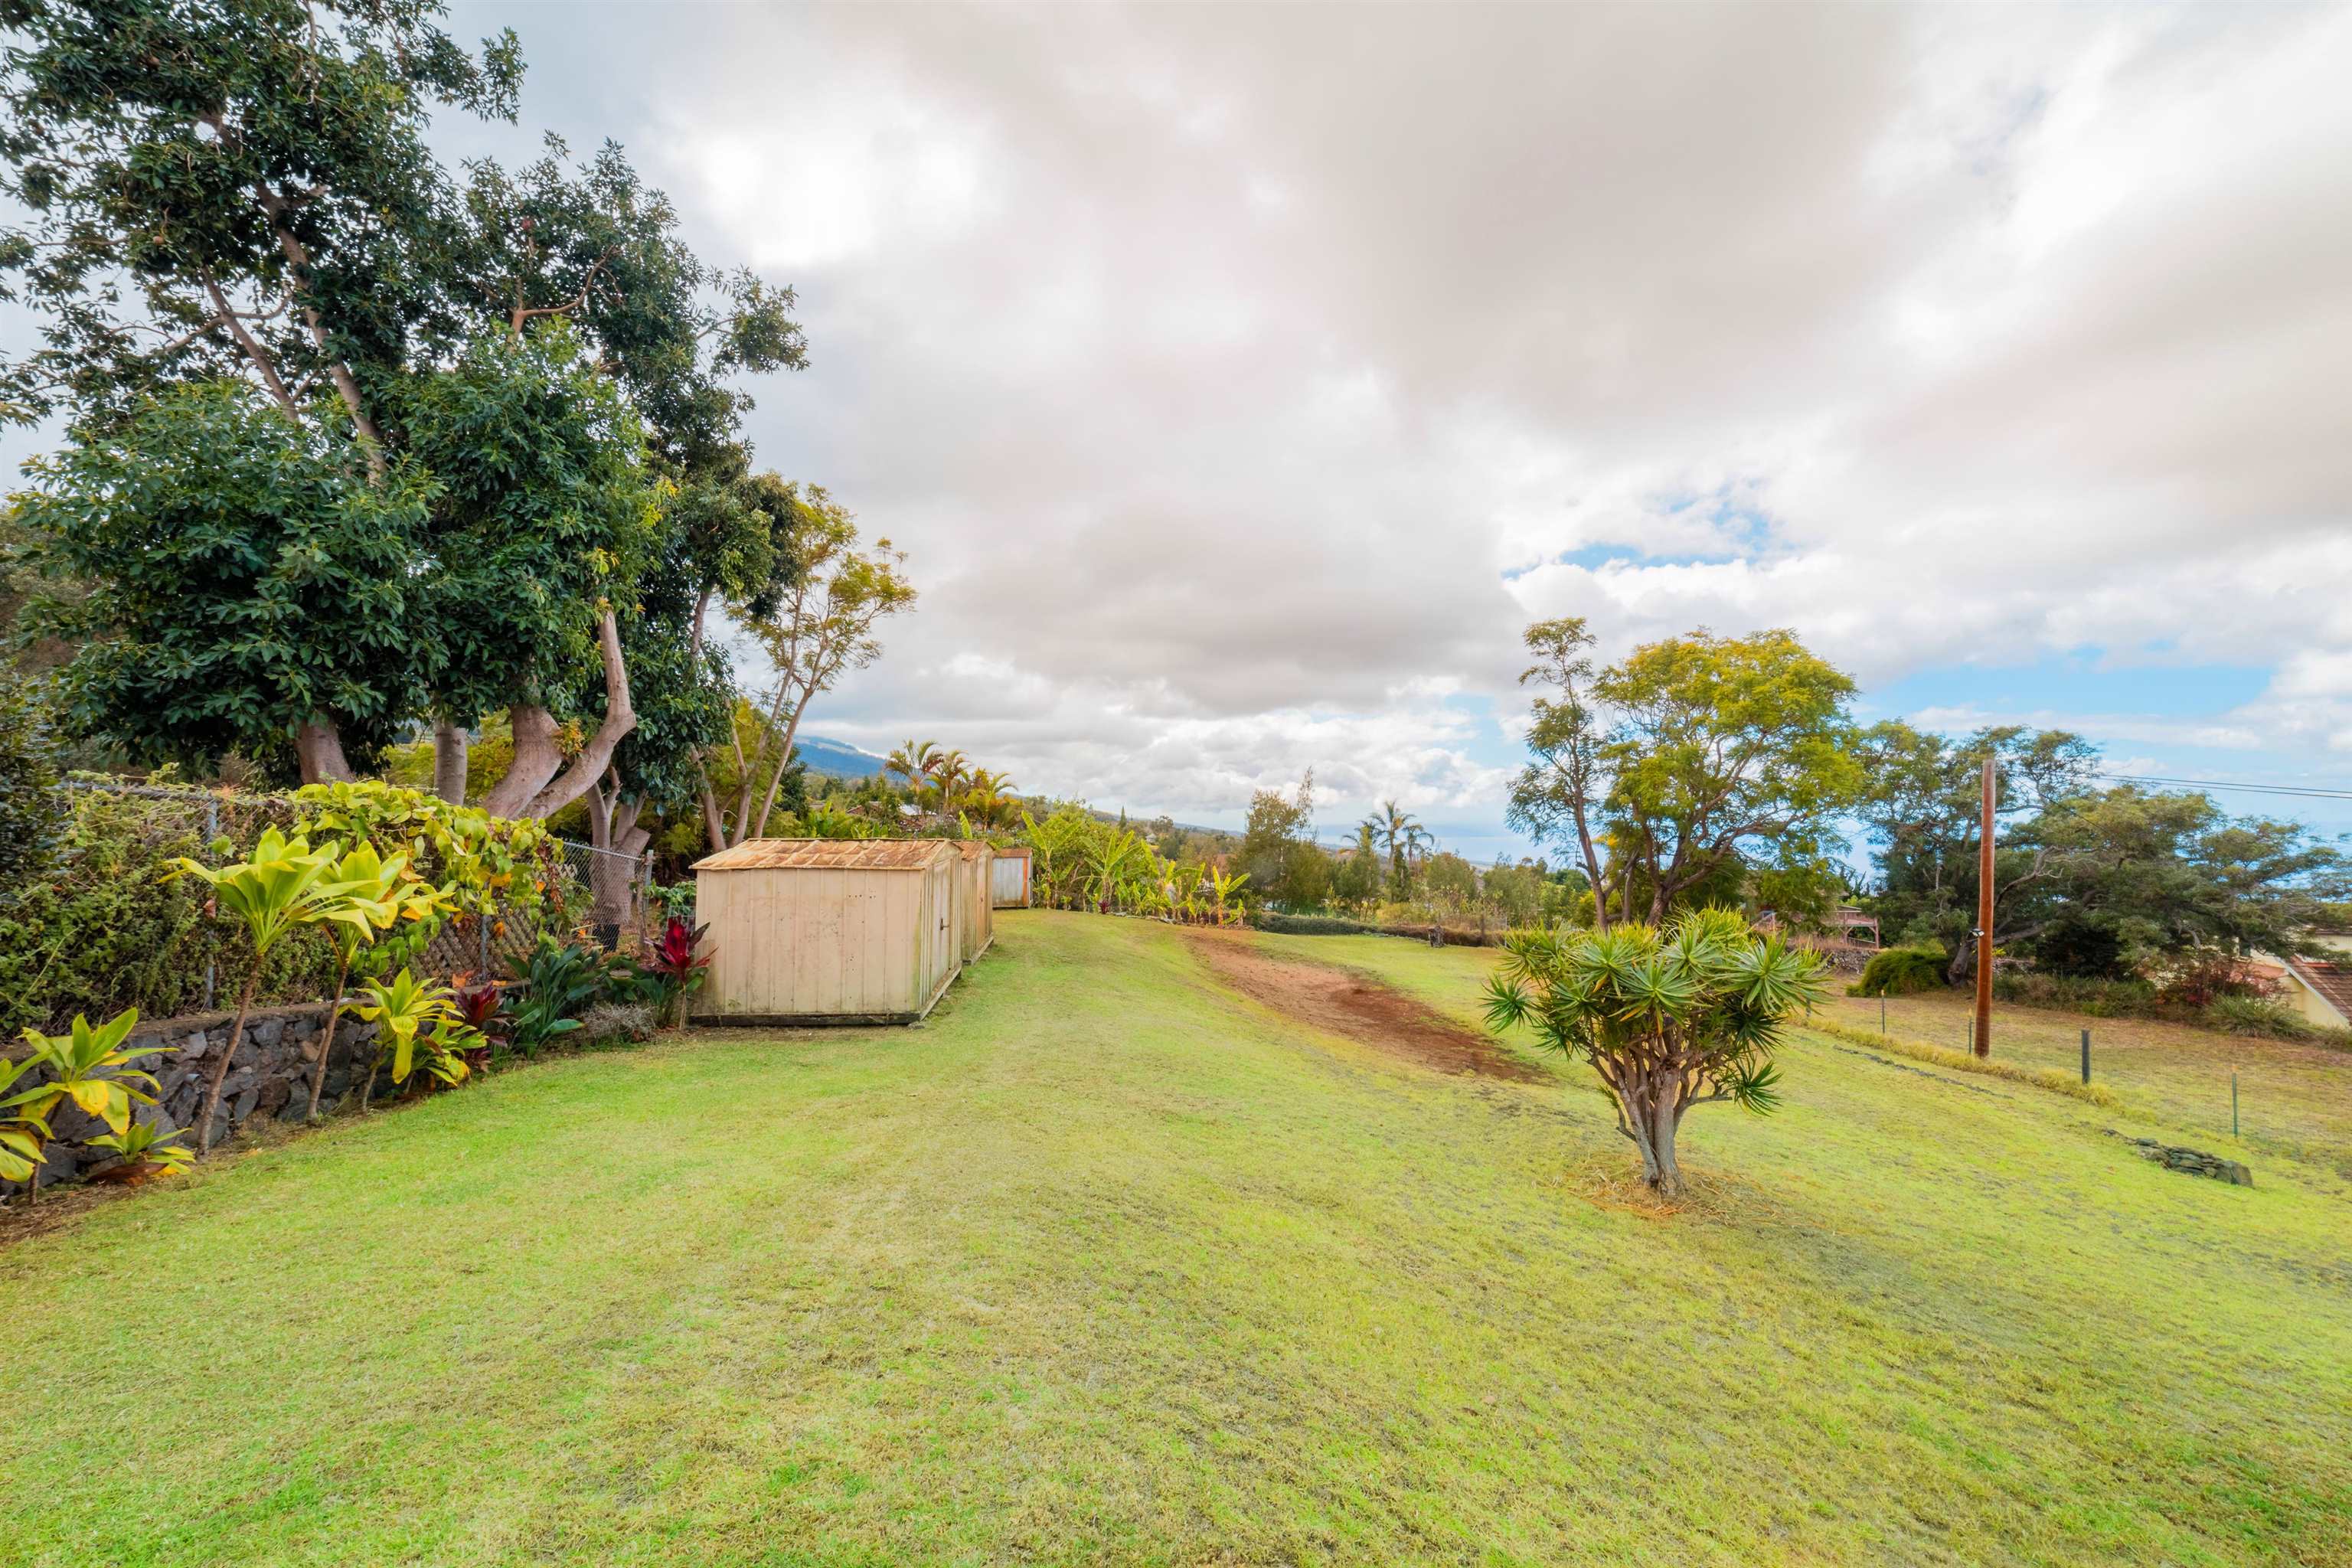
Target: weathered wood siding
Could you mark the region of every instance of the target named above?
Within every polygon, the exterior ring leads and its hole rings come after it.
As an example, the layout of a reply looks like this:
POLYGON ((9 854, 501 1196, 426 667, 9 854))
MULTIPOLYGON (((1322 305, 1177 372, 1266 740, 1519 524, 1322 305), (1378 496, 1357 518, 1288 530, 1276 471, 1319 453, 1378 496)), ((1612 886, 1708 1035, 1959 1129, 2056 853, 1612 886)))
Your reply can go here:
POLYGON ((982 841, 959 841, 960 860, 956 886, 957 925, 961 939, 960 962, 969 964, 983 952, 992 939, 992 850, 982 841))
POLYGON ((693 1006, 696 1016, 709 1018, 911 1017, 925 1012, 961 963, 952 901, 961 865, 951 846, 941 843, 939 855, 919 868, 797 867, 698 870, 697 917, 709 924, 713 954, 709 981, 693 1006))

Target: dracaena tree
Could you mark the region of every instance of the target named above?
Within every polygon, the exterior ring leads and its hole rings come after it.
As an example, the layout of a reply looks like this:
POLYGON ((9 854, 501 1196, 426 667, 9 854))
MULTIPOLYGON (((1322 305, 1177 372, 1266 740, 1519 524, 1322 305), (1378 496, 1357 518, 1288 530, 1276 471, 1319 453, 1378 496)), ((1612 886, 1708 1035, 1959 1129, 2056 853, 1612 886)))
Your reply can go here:
POLYGON ((1727 1100, 1763 1114, 1778 1104, 1773 1053, 1790 1020, 1824 994, 1816 955, 1755 934, 1736 911, 1709 909, 1685 912, 1663 929, 1624 921, 1603 932, 1557 929, 1515 932, 1507 942, 1505 962, 1487 984, 1486 1015, 1492 1029, 1528 1025, 1540 1047, 1591 1065, 1612 1098, 1619 1129, 1640 1151, 1644 1182, 1666 1197, 1684 1189, 1675 1144, 1682 1118, 1696 1105, 1727 1100))
POLYGON ((241 929, 249 953, 229 1038, 209 1070, 196 1125, 199 1152, 208 1152, 214 1140, 214 1121, 226 1074, 244 1038, 257 984, 273 949, 297 929, 323 924, 345 924, 362 941, 377 928, 363 900, 354 901, 352 889, 334 879, 340 858, 335 845, 314 849, 305 836, 288 838, 274 827, 264 830, 247 859, 215 868, 186 857, 177 860, 170 875, 194 877, 210 887, 215 916, 241 929))

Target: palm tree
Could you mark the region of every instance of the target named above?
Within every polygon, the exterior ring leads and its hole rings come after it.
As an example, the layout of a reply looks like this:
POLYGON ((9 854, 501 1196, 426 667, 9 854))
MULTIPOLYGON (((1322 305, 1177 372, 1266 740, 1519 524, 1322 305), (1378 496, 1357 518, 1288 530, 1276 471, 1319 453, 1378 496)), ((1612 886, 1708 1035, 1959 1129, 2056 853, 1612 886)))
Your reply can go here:
POLYGON ((910 739, 900 745, 884 762, 884 773, 898 777, 919 797, 940 752, 936 742, 929 741, 918 742, 910 739))
POLYGON ((971 772, 964 753, 960 749, 935 752, 928 767, 938 792, 938 810, 943 815, 950 815, 959 809, 961 798, 971 777, 971 772))
POLYGON ((1013 794, 1013 780, 984 769, 976 769, 971 774, 963 798, 963 809, 984 826, 992 828, 998 826, 1014 805, 1016 797, 1013 794))
POLYGON ((1391 865, 1393 896, 1402 899, 1409 895, 1413 859, 1434 844, 1433 837, 1412 815, 1402 812, 1395 800, 1381 802, 1381 811, 1365 823, 1386 846, 1391 865))

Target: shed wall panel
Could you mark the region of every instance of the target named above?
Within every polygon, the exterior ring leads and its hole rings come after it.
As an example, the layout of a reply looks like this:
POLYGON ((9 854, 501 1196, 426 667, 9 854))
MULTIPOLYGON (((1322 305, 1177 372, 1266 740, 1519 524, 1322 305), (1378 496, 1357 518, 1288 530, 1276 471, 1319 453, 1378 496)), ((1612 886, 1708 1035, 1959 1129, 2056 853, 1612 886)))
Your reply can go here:
POLYGON ((698 1016, 719 1017, 905 1016, 925 1009, 961 965, 964 933, 956 921, 958 891, 975 878, 952 845, 899 842, 877 847, 870 864, 856 856, 781 843, 753 846, 718 868, 698 871, 698 915, 711 927, 711 979, 696 1009, 698 1016))

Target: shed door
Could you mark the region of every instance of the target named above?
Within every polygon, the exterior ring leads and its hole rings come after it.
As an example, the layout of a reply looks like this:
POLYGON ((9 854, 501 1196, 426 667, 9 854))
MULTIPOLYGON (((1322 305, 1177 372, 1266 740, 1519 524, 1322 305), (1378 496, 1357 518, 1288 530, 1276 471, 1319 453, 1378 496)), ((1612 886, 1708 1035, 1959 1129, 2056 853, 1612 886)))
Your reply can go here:
POLYGON ((957 863, 950 859, 936 862, 929 877, 932 884, 930 950, 931 963, 928 971, 924 1000, 961 964, 961 934, 956 926, 955 871, 957 863))

